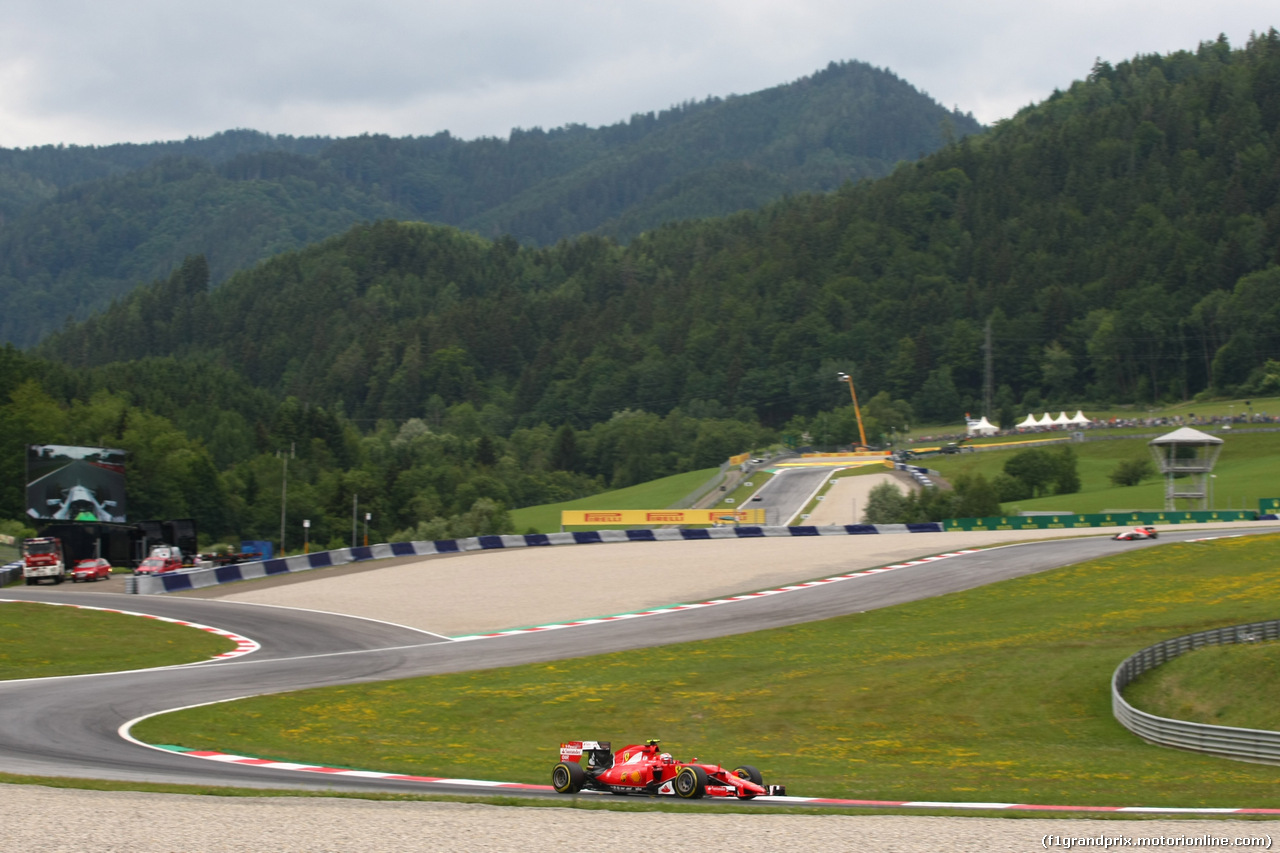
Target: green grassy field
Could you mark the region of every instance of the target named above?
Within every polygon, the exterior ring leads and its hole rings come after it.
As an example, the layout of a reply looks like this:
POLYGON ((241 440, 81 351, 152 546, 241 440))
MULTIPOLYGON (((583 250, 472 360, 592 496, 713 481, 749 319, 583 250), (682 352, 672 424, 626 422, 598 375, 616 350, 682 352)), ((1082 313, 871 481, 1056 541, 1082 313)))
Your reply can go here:
POLYGON ((1143 675, 1126 690, 1126 699, 1135 707, 1160 716, 1215 725, 1280 731, 1280 708, 1274 700, 1280 690, 1280 643, 1264 643, 1255 645, 1235 645, 1207 647, 1179 657, 1143 675))
POLYGON ((675 475, 646 483, 593 496, 554 504, 541 505, 514 510, 510 513, 515 531, 522 533, 529 531, 547 533, 560 531, 560 514, 562 510, 577 510, 664 509, 683 499, 711 479, 718 472, 715 467, 675 475))
POLYGON ((204 631, 157 620, 117 613, 27 602, 4 602, 0 609, 0 679, 30 678, 114 671, 180 664, 207 659, 235 648, 230 640, 204 631))
MULTIPOLYGON (((1082 513, 1101 512, 1109 510, 1162 510, 1164 505, 1164 485, 1159 476, 1132 487, 1115 487, 1107 478, 1121 460, 1135 458, 1149 458, 1148 439, 1121 439, 1070 444, 1078 456, 1082 488, 1079 493, 1020 501, 1003 505, 1005 512, 1011 514, 1021 511, 1048 510, 1082 513)), ((1223 449, 1215 468, 1216 478, 1213 482, 1214 509, 1257 509, 1259 498, 1280 496, 1280 432, 1252 432, 1240 430, 1224 437, 1223 449)), ((980 473, 990 479, 1001 472, 1006 462, 1018 449, 929 457, 922 462, 950 479, 961 473, 980 473)))
POLYGON ((1280 777, 1274 769, 1150 746, 1123 729, 1110 715, 1109 684, 1113 669, 1132 651, 1177 634, 1274 616, 1280 603, 1280 536, 1166 545, 889 609, 729 638, 522 667, 296 693, 222 704, 149 719, 134 730, 145 741, 291 760, 406 773, 546 783, 561 740, 595 738, 627 743, 658 736, 677 758, 757 764, 768 781, 786 783, 791 794, 884 800, 921 799, 1073 804, 1280 808, 1280 777))

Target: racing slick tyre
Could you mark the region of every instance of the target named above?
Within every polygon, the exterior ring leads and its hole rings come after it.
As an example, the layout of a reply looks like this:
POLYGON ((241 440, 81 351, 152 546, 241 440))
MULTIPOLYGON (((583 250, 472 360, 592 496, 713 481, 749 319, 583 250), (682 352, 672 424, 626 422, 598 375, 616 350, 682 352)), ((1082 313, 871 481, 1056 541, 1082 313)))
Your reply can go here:
POLYGON ((705 795, 707 779, 707 774, 702 767, 695 765, 689 765, 682 768, 674 779, 673 787, 675 792, 680 798, 693 799, 701 798, 705 795))
MULTIPOLYGON (((734 769, 733 774, 738 777, 749 781, 757 785, 763 785, 762 775, 756 767, 748 765, 744 765, 734 769)), ((738 796, 741 799, 753 799, 756 795, 755 793, 739 791, 738 796)))
POLYGON ((552 772, 552 781, 555 792, 573 794, 578 792, 582 789, 586 776, 585 770, 578 764, 573 762, 561 762, 555 766, 552 772))

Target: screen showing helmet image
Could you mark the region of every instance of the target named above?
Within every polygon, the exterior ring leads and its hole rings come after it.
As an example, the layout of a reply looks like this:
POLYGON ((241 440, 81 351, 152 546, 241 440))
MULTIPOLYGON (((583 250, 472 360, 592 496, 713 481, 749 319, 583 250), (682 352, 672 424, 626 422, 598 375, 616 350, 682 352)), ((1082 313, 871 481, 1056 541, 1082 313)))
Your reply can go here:
POLYGON ((125 492, 125 451, 118 449, 45 444, 29 446, 27 456, 26 514, 31 518, 42 520, 116 522, 123 523, 128 519, 125 492))

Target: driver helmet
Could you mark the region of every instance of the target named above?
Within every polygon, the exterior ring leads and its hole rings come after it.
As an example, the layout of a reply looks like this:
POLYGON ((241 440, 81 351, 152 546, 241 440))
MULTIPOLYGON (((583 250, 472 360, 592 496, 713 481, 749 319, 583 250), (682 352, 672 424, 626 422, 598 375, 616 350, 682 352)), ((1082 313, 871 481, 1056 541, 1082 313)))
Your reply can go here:
POLYGON ((668 753, 661 753, 660 759, 663 764, 669 764, 673 762, 672 754, 668 753))

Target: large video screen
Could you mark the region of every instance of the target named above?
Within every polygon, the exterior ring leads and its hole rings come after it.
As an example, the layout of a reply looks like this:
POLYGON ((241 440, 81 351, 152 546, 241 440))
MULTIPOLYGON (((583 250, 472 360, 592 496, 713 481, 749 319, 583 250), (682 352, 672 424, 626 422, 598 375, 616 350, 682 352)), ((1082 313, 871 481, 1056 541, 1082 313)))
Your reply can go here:
POLYGON ((32 519, 74 521, 126 522, 127 513, 125 486, 125 451, 111 448, 55 445, 29 445, 27 462, 28 480, 26 492, 27 513, 32 519))

